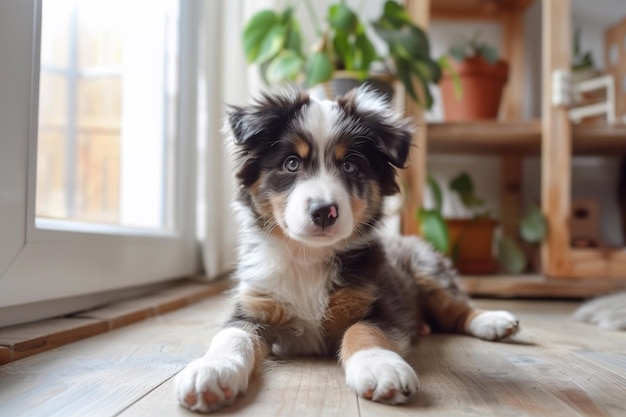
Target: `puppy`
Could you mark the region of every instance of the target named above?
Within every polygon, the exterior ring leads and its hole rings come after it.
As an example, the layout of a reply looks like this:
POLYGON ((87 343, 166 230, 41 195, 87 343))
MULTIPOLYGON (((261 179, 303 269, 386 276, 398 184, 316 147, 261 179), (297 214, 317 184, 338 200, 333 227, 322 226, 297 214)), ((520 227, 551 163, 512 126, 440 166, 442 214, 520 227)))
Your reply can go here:
POLYGON ((410 121, 399 117, 380 96, 363 87, 333 101, 319 101, 300 91, 290 91, 277 95, 265 94, 250 107, 233 107, 228 116, 239 189, 234 205, 241 227, 241 242, 236 277, 240 281, 235 293, 236 307, 231 319, 213 339, 205 356, 190 363, 175 379, 176 393, 181 405, 194 411, 209 412, 232 403, 247 389, 251 375, 267 355, 336 355, 345 371, 347 385, 361 397, 390 404, 407 403, 418 389, 418 376, 403 357, 421 335, 433 331, 464 333, 488 340, 497 340, 518 332, 518 320, 508 312, 475 310, 457 285, 451 264, 418 237, 382 236, 378 229, 383 216, 383 198, 399 191, 394 172, 406 164, 413 130, 410 121))

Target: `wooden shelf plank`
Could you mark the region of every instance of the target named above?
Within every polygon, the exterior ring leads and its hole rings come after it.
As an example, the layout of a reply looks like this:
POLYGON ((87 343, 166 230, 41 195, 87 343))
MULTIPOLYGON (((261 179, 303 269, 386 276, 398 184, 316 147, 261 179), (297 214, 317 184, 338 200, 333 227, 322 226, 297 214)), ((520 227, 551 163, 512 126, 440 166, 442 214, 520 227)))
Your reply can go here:
POLYGON ((541 141, 541 124, 539 120, 515 122, 511 121, 501 122, 503 121, 488 121, 428 123, 428 148, 431 153, 495 154, 512 153, 538 153, 541 141))
POLYGON ((498 19, 505 12, 515 10, 522 11, 534 0, 438 0, 431 0, 431 15, 433 19, 438 19, 467 20, 474 19, 483 20, 498 19))
POLYGON ((460 279, 462 285, 468 293, 474 296, 507 297, 535 297, 558 298, 589 298, 626 289, 626 280, 604 279, 576 279, 564 278, 552 279, 537 275, 514 275, 508 276, 494 275, 492 276, 464 276, 460 279))
MULTIPOLYGON (((428 149, 430 153, 451 154, 523 154, 538 155, 541 147, 541 120, 532 120, 530 121, 482 121, 460 122, 432 122, 428 124, 428 149)), ((582 125, 573 125, 573 152, 578 155, 607 155, 626 154, 626 124, 610 126, 606 125, 582 125)))
POLYGON ((571 270, 569 275, 575 278, 608 278, 615 279, 626 278, 626 251, 621 249, 604 250, 600 249, 571 249, 570 254, 570 268, 571 270))
POLYGON ((573 149, 574 153, 579 155, 586 154, 605 155, 626 154, 626 124, 610 125, 600 125, 596 126, 583 124, 573 126, 573 149))

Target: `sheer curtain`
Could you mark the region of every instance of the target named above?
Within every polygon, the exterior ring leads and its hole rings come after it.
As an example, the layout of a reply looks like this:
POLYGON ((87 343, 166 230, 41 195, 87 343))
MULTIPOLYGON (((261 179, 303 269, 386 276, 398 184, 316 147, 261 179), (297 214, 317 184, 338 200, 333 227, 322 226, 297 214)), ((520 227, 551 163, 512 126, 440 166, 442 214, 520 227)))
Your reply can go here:
POLYGON ((219 0, 219 1, 201 1, 200 26, 198 48, 198 72, 199 76, 197 125, 198 129, 198 233, 201 243, 205 272, 208 279, 213 279, 230 270, 234 266, 237 237, 237 229, 232 215, 231 204, 235 189, 230 162, 224 151, 225 138, 221 131, 224 124, 227 104, 245 105, 261 86, 256 71, 247 65, 241 43, 241 33, 248 18, 259 9, 273 7, 274 1, 219 0))

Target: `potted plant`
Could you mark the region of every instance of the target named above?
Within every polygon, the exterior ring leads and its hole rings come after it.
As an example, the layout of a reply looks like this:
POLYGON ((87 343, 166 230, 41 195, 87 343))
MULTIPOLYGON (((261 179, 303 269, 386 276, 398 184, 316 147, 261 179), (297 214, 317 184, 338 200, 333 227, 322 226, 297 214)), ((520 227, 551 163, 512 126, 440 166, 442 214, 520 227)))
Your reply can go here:
MULTIPOLYGON (((497 242, 497 261, 494 257, 494 232, 498 224, 485 207, 484 200, 476 195, 471 177, 466 173, 461 173, 449 182, 448 186, 451 191, 457 193, 461 202, 473 215, 468 218, 444 218, 442 213, 443 195, 440 186, 432 176, 428 176, 428 185, 433 197, 434 207, 430 209, 420 208, 417 213, 422 236, 433 245, 435 249, 451 257, 459 271, 464 274, 488 274, 496 272, 499 267, 509 273, 519 273, 525 270, 528 263, 528 257, 515 238, 508 236, 501 236, 497 242)), ((519 237, 522 241, 535 244, 542 241, 547 232, 547 223, 540 209, 532 205, 519 223, 519 237)))
POLYGON ((479 38, 481 37, 477 34, 470 38, 463 40, 449 49, 449 54, 452 58, 450 65, 455 72, 444 71, 440 84, 446 120, 455 121, 490 119, 497 119, 503 89, 508 79, 508 64, 500 59, 496 49, 479 38), (457 83, 460 83, 461 95, 457 83))
POLYGON ((431 59, 429 41, 424 31, 414 24, 403 6, 391 0, 387 1, 379 18, 370 22, 373 32, 387 47, 387 54, 381 55, 374 47, 362 18, 343 1, 330 3, 324 21, 320 24, 310 0, 304 0, 308 14, 316 33, 317 40, 305 42, 312 48, 305 48, 300 24, 293 11, 301 2, 289 3, 283 11, 264 10, 257 13, 247 22, 243 34, 243 46, 248 62, 259 64, 262 76, 267 83, 274 84, 287 81, 304 83, 308 87, 327 84, 332 80, 344 80, 327 89, 331 98, 344 92, 337 90, 339 84, 343 84, 346 91, 363 82, 383 86, 390 81, 399 80, 411 98, 429 108, 433 100, 428 86, 439 82, 442 73, 441 66, 447 64, 445 58, 439 62, 431 59), (414 88, 415 82, 422 87, 418 91, 414 88), (373 71, 377 65, 382 71, 373 71))
POLYGON ((582 30, 578 27, 574 32, 572 46, 572 60, 571 64, 572 76, 572 82, 575 83, 599 76, 600 72, 595 67, 592 52, 588 51, 583 52, 581 42, 582 30))
POLYGON ((452 258, 457 269, 464 274, 488 274, 496 272, 498 267, 493 255, 493 237, 497 222, 491 218, 490 212, 485 207, 484 200, 475 194, 473 182, 470 176, 466 173, 461 173, 450 181, 448 185, 451 192, 457 193, 461 202, 472 214, 469 218, 443 218, 442 211, 443 198, 441 189, 437 181, 429 176, 428 182, 434 201, 434 207, 429 210, 420 207, 418 216, 421 232, 424 238, 430 242, 436 249, 452 258))

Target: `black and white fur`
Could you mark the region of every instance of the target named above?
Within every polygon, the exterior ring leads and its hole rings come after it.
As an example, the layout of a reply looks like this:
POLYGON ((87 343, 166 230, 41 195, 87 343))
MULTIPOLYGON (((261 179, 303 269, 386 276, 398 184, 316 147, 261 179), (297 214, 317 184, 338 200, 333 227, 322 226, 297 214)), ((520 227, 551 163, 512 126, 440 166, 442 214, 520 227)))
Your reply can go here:
POLYGON ((236 163, 236 176, 239 188, 234 207, 242 232, 236 276, 239 282, 235 295, 236 307, 231 319, 214 338, 206 355, 190 363, 176 378, 176 393, 181 405, 195 411, 210 412, 233 402, 237 396, 245 393, 252 373, 268 355, 336 355, 346 372, 346 383, 361 397, 393 404, 408 402, 418 389, 418 376, 403 357, 420 335, 433 331, 462 332, 493 341, 516 333, 519 323, 508 311, 486 312, 473 309, 457 286, 451 264, 417 237, 381 236, 378 229, 382 220, 384 197, 398 192, 394 170, 406 164, 411 143, 412 125, 393 111, 385 100, 369 89, 361 88, 333 101, 320 101, 294 89, 281 94, 265 94, 248 107, 233 107, 229 113, 230 147, 236 163))

